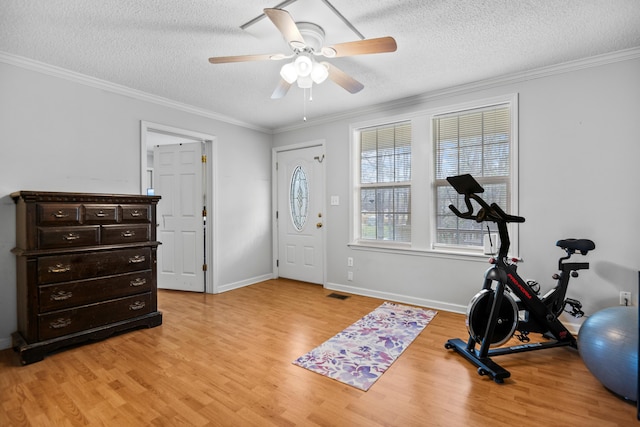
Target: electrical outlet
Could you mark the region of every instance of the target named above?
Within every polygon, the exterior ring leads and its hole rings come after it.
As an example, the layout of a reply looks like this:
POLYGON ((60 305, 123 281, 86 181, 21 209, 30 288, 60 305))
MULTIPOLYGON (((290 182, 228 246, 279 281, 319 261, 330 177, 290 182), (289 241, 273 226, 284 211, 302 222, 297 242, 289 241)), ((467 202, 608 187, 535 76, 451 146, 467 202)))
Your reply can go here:
POLYGON ((621 306, 630 306, 632 305, 631 296, 631 292, 627 291, 621 291, 620 294, 620 302, 619 302, 621 306))
POLYGON ((352 281, 353 279, 353 273, 352 271, 348 271, 348 278, 347 276, 348 281, 352 281))

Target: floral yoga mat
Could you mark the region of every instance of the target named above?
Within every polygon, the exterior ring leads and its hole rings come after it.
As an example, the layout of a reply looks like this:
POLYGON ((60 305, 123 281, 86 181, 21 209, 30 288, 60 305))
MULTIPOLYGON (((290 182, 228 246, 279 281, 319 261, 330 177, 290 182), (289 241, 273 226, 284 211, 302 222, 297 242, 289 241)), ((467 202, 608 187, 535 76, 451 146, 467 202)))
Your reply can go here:
POLYGON ((428 324, 438 312, 435 311, 385 302, 373 311, 330 339, 293 362, 294 364, 365 391, 381 376, 428 324))

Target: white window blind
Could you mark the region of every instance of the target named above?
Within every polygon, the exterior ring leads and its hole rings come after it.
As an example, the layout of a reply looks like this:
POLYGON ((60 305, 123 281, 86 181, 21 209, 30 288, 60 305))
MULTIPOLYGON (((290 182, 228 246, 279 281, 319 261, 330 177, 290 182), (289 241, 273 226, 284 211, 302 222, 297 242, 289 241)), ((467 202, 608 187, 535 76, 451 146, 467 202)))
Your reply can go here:
POLYGON ((393 124, 360 130, 360 238, 364 240, 379 240, 403 242, 409 242, 411 237, 411 122, 393 124))
POLYGON ((511 110, 509 104, 502 104, 488 107, 435 116, 432 124, 435 155, 435 183, 436 227, 435 244, 475 247, 482 247, 487 224, 458 218, 447 208, 451 203, 463 211, 467 211, 463 198, 446 181, 446 177, 469 173, 486 189, 481 197, 490 203, 495 202, 508 212, 510 211, 511 153, 511 110))

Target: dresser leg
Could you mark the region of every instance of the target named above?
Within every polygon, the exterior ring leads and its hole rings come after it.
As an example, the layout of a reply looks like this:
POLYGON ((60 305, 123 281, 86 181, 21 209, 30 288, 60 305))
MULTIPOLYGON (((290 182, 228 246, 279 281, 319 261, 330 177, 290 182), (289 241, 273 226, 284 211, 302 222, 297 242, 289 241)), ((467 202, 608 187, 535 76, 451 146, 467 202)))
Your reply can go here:
POLYGON ((19 332, 12 333, 12 347, 16 353, 18 353, 21 365, 25 365, 41 361, 45 358, 46 350, 44 347, 36 346, 31 346, 27 343, 19 332))
POLYGON ((40 341, 29 344, 19 332, 12 333, 12 347, 19 354, 21 365, 26 365, 43 360, 46 355, 50 353, 64 348, 81 344, 90 341, 97 341, 102 340, 115 334, 140 328, 153 328, 162 324, 162 312, 158 311, 154 311, 145 315, 102 326, 72 334, 43 341, 40 341))

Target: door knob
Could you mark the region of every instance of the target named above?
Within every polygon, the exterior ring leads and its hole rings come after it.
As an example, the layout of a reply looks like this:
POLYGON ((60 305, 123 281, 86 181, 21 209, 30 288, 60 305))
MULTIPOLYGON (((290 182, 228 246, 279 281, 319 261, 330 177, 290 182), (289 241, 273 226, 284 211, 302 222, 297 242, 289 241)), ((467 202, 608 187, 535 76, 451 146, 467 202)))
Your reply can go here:
POLYGON ((322 222, 318 222, 316 225, 317 228, 321 228, 323 225, 323 223, 322 222))

